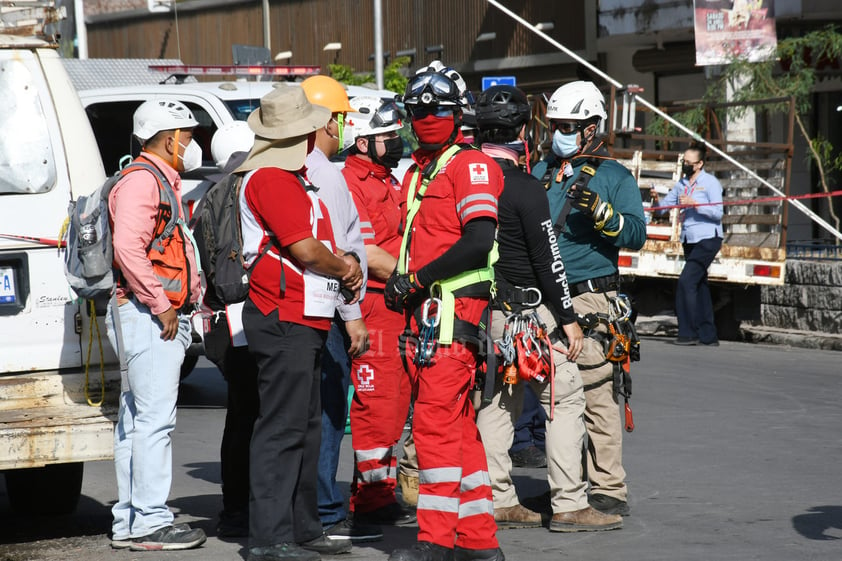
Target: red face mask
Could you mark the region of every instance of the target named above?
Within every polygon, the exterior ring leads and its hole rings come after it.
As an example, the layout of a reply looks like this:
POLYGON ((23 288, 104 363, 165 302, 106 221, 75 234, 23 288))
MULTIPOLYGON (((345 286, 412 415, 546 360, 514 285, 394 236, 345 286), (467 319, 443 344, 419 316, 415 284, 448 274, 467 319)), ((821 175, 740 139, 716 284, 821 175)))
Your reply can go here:
POLYGON ((446 143, 449 139, 454 130, 455 125, 454 116, 450 115, 445 117, 437 117, 433 115, 428 115, 421 118, 412 120, 412 127, 420 143, 433 145, 446 143))

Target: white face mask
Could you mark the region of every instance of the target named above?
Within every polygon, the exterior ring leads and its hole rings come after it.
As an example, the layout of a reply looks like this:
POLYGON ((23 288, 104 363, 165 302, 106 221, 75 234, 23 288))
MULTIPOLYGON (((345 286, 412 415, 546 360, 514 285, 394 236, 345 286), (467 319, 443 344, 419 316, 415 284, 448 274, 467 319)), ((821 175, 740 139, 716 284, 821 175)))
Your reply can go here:
POLYGON ((189 172, 200 167, 202 163, 202 149, 195 140, 191 139, 190 143, 186 147, 180 143, 178 144, 184 149, 184 153, 181 157, 184 168, 184 172, 189 172))

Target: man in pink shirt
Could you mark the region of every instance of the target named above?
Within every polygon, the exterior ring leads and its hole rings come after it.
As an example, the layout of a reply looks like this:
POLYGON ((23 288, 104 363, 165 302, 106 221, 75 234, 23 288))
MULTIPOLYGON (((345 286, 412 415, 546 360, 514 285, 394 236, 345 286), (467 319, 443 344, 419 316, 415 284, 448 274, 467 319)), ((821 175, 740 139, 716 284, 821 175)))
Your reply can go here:
POLYGON ((109 213, 113 229, 114 267, 118 274, 117 308, 109 307, 107 321, 109 340, 125 357, 129 369, 123 374, 118 419, 115 431, 115 464, 119 496, 113 508, 112 547, 136 550, 177 550, 197 547, 207 540, 204 532, 184 524, 173 525, 174 516, 166 504, 172 480, 171 433, 175 426, 179 375, 185 351, 191 340, 189 314, 201 293, 197 255, 194 244, 181 215, 181 183, 179 172, 194 169, 201 163, 201 149, 192 138, 193 128, 199 123, 180 101, 153 100, 142 103, 135 112, 133 132, 142 145, 142 152, 109 194, 109 213), (180 216, 171 232, 167 228, 173 212, 180 216))

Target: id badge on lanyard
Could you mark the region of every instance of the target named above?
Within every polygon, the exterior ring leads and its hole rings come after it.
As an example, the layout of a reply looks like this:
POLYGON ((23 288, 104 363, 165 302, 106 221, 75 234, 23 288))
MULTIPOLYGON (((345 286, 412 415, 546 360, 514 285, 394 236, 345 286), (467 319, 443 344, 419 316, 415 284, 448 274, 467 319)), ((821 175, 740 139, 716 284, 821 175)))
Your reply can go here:
MULTIPOLYGON (((340 288, 339 280, 334 278, 325 276, 305 269, 303 274, 304 286, 304 316, 333 318, 338 301, 340 288)), ((311 201, 314 216, 312 230, 313 235, 317 240, 318 222, 323 218, 318 197, 313 192, 308 191, 311 201)), ((331 242, 324 240, 320 240, 333 254, 333 248, 331 242)))

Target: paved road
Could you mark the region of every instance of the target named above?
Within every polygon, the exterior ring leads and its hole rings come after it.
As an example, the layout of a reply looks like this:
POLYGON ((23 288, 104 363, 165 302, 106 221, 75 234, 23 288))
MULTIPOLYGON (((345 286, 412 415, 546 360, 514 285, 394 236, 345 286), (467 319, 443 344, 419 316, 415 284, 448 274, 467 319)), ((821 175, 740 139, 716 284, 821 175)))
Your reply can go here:
MULTIPOLYGON (((509 561, 579 560, 668 561, 750 560, 777 561, 842 559, 842 404, 842 355, 836 352, 724 342, 720 348, 684 348, 671 345, 666 339, 645 339, 642 362, 636 366, 633 402, 637 430, 626 438, 626 464, 629 475, 631 512, 623 530, 603 533, 551 534, 545 530, 509 530, 498 534, 509 561)), ((9 512, 4 489, 0 484, 0 543, 0 561, 49 560, 63 561, 244 560, 245 541, 222 541, 212 536, 202 549, 188 552, 154 553, 113 552, 108 546, 109 507, 114 498, 113 470, 107 461, 87 465, 82 501, 76 515, 60 519, 19 518, 9 512)), ((182 388, 175 442, 175 479, 171 504, 180 520, 192 521, 212 535, 220 502, 218 448, 224 413, 224 387, 216 370, 203 361, 182 388)), ((414 541, 414 529, 391 529, 383 542, 334 558, 340 560, 385 560, 392 548, 414 541)), ((540 495, 547 489, 543 470, 516 470, 516 482, 523 500, 540 495)), ((347 482, 351 474, 350 441, 346 439, 340 478, 347 482)))

